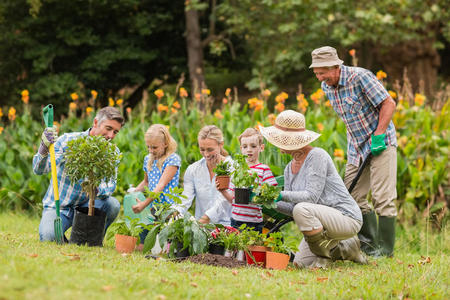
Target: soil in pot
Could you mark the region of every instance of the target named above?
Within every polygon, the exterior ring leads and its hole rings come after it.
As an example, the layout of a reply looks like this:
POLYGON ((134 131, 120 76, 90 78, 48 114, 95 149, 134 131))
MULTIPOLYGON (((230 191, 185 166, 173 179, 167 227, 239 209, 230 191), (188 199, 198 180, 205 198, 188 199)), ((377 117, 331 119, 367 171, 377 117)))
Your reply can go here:
POLYGON ((269 248, 262 246, 251 246, 250 245, 249 250, 250 253, 245 253, 247 261, 247 264, 251 265, 255 264, 261 267, 265 267, 266 259, 266 252, 271 250, 269 248))
POLYGON ((223 255, 224 255, 225 249, 223 245, 211 244, 209 244, 209 247, 208 252, 212 254, 223 255))
POLYGON ((235 200, 234 200, 236 204, 249 204, 250 202, 250 198, 252 190, 253 189, 245 188, 235 188, 235 200))
POLYGON ((72 230, 69 242, 79 245, 86 244, 89 246, 102 246, 103 242, 105 228, 106 214, 105 212, 97 208, 94 209, 94 215, 89 217, 88 212, 88 207, 76 207, 73 221, 72 230))
POLYGON ((266 253, 266 268, 271 269, 282 270, 286 268, 289 262, 290 256, 286 254, 268 251, 266 253))
POLYGON ((219 190, 228 189, 229 187, 230 180, 230 176, 228 175, 218 175, 220 176, 216 176, 216 178, 219 184, 218 188, 219 190))
POLYGON ((116 234, 115 237, 115 244, 116 250, 120 253, 132 253, 136 247, 137 239, 136 237, 129 236, 116 234))

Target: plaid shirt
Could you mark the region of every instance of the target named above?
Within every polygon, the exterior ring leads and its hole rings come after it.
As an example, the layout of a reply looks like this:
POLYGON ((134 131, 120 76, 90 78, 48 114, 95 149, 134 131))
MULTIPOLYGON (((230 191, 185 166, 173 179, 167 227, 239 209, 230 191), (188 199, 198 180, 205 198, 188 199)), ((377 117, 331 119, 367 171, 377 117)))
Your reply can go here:
MULTIPOLYGON (((69 133, 64 134, 58 138, 54 145, 55 152, 57 176, 61 210, 75 207, 88 202, 89 198, 88 194, 83 192, 79 181, 73 186, 68 176, 64 171, 65 162, 64 158, 64 154, 67 149, 67 143, 70 141, 82 136, 88 136, 90 129, 86 130, 88 131, 69 133)), ((50 155, 44 156, 38 153, 33 158, 33 172, 38 175, 46 174, 51 172, 50 155)), ((98 188, 97 199, 103 200, 111 196, 116 187, 116 177, 109 182, 102 182, 98 188)), ((53 188, 53 183, 51 178, 50 180, 50 184, 43 199, 43 203, 44 209, 49 208, 55 208, 53 188)), ((119 152, 119 150, 116 146, 116 151, 119 152)))
MULTIPOLYGON (((348 142, 347 155, 348 163, 357 166, 370 154, 371 140, 371 135, 376 129, 378 125, 380 105, 384 100, 390 97, 388 92, 374 74, 368 70, 356 67, 350 67, 342 65, 341 68, 339 81, 337 87, 329 86, 324 82, 322 82, 322 89, 330 101, 333 108, 344 122, 347 129, 347 138, 348 142)), ((386 131, 385 145, 397 146, 396 133, 394 125, 391 120, 386 131)))

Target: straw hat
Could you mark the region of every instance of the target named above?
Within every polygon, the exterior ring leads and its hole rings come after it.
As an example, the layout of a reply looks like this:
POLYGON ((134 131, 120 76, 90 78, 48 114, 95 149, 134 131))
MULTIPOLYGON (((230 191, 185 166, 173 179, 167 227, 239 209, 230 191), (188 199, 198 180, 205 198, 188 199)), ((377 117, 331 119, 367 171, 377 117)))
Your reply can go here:
POLYGON ((343 63, 343 61, 339 59, 336 49, 332 47, 328 46, 323 46, 325 47, 318 48, 312 51, 311 55, 312 57, 312 63, 309 68, 328 67, 336 66, 344 64, 343 63))
POLYGON ((262 135, 272 144, 280 149, 289 150, 296 150, 302 148, 317 139, 321 134, 305 129, 305 119, 303 114, 292 110, 285 110, 277 116, 274 126, 266 127, 259 126, 262 135))

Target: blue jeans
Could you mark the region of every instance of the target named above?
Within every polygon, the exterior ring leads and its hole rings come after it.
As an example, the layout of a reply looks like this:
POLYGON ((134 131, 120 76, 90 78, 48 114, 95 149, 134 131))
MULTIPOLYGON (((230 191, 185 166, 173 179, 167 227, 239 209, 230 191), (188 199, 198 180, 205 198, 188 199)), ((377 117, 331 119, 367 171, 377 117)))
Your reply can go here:
MULTIPOLYGON (((41 219, 39 227, 39 233, 40 241, 55 241, 54 222, 56 218, 56 208, 44 208, 41 219)), ((117 199, 113 197, 110 197, 103 200, 96 199, 95 203, 95 207, 104 211, 105 211, 106 215, 105 232, 109 226, 116 218, 119 213, 120 209, 120 204, 117 199)), ((68 207, 60 211, 61 216, 63 233, 72 226, 74 214, 74 207, 68 207)), ((80 207, 88 207, 88 202, 87 202, 80 207)))
POLYGON ((262 233, 263 226, 263 222, 258 223, 248 222, 237 221, 232 218, 231 219, 231 226, 234 228, 239 229, 239 228, 242 224, 246 224, 247 226, 247 228, 253 228, 253 230, 258 232, 261 233, 262 233))

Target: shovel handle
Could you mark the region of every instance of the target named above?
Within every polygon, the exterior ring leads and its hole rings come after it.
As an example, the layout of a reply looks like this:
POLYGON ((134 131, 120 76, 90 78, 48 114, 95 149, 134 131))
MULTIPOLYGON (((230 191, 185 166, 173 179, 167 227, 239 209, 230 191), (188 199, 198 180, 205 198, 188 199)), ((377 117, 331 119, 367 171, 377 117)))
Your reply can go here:
POLYGON ((54 116, 53 111, 53 105, 51 104, 49 104, 43 108, 43 116, 46 127, 52 127, 53 125, 54 116))

